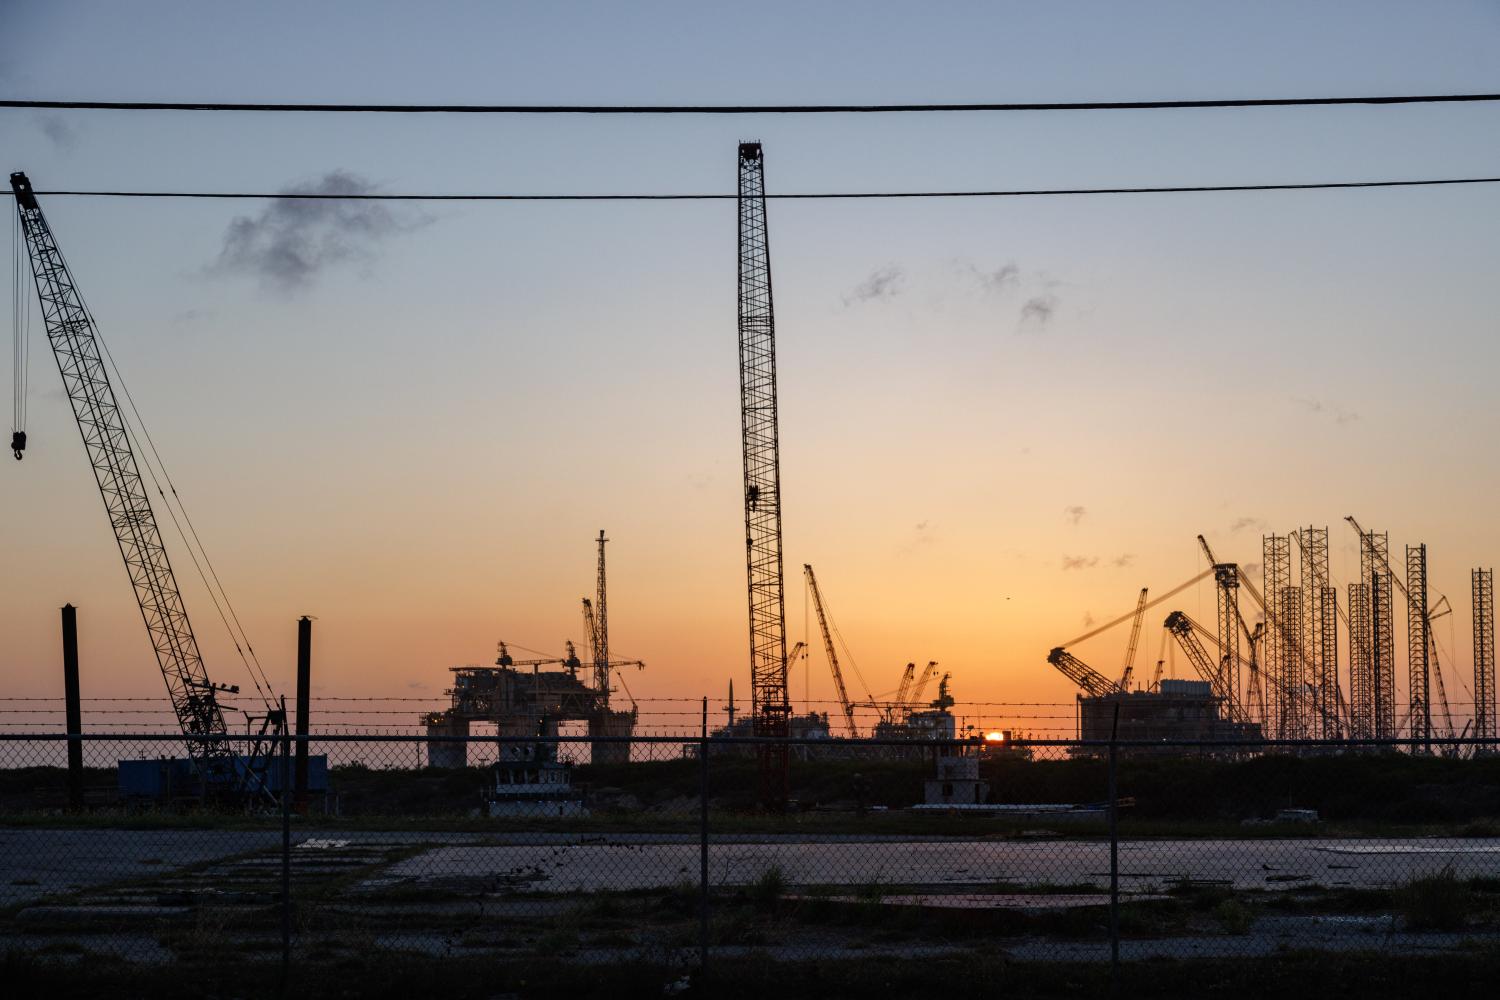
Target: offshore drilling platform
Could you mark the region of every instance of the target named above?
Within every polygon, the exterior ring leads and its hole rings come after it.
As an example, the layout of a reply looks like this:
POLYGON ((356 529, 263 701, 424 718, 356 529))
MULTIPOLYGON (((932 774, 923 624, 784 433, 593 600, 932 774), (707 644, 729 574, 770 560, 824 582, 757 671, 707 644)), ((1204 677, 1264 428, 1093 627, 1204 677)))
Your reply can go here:
MULTIPOLYGON (((589 650, 589 664, 582 663, 571 640, 566 643, 566 656, 516 661, 501 641, 494 667, 468 666, 452 668, 451 707, 421 717, 428 737, 428 765, 453 768, 467 767, 467 742, 454 737, 468 737, 473 723, 494 724, 499 738, 556 737, 563 723, 583 722, 590 738, 630 737, 634 732, 639 710, 633 703, 628 711, 610 707, 614 671, 624 667, 644 668, 643 661, 612 659, 609 652, 605 547, 608 540, 601 529, 597 539, 597 587, 595 599, 582 598, 582 611, 589 650)), ((591 759, 602 764, 628 760, 629 743, 614 740, 590 743, 591 759)), ((525 754, 528 745, 501 741, 501 753, 525 754)))

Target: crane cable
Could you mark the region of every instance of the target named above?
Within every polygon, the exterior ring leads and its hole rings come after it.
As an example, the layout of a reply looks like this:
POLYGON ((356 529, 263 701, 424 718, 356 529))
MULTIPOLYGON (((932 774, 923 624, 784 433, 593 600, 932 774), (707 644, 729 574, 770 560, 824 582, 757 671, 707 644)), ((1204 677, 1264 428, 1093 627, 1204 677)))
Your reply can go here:
POLYGON ((1148 602, 1144 607, 1133 609, 1126 614, 1103 624, 1084 634, 1062 644, 1060 648, 1067 648, 1098 635, 1134 618, 1138 612, 1143 612, 1164 602, 1213 574, 1214 570, 1210 569, 1148 602))
MULTIPOLYGON (((176 530, 255 688, 268 712, 275 708, 272 686, 261 664, 183 503, 141 415, 119 368, 80 289, 75 286, 75 291, 101 350, 101 360, 107 365, 128 405, 133 421, 121 410, 122 427, 164 504, 176 530), (149 448, 149 454, 138 446, 141 439, 149 448), (171 492, 170 499, 162 488, 162 480, 171 492)), ((59 246, 56 251, 71 275, 72 269, 59 246)))
POLYGON ((12 249, 13 253, 12 284, 13 383, 12 450, 16 460, 21 460, 26 446, 27 406, 29 399, 29 361, 31 314, 31 298, 27 293, 25 277, 26 263, 29 258, 21 231, 19 212, 12 215, 12 249))

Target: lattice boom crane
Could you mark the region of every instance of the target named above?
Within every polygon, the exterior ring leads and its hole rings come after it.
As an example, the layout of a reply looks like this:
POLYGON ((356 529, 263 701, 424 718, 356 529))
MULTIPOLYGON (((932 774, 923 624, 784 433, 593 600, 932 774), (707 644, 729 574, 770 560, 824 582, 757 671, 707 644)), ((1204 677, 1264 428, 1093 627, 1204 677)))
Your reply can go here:
POLYGON ((222 689, 209 680, 130 441, 130 435, 106 369, 95 325, 24 173, 9 176, 48 337, 103 501, 190 756, 219 779, 231 776, 233 749, 222 738, 228 731, 216 693, 222 689))

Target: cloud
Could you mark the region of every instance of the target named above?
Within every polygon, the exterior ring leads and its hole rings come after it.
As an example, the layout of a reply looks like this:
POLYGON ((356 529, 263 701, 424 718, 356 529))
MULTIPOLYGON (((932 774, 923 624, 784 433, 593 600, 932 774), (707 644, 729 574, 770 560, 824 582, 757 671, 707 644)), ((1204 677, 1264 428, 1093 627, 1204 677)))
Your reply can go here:
POLYGON ((904 271, 898 265, 889 265, 875 271, 851 292, 843 297, 843 302, 847 306, 857 303, 891 298, 900 292, 905 279, 904 271))
MULTIPOLYGON (((255 275, 266 286, 282 292, 293 292, 307 288, 328 268, 345 263, 372 260, 379 244, 425 225, 428 219, 394 210, 385 203, 372 201, 275 199, 256 217, 237 216, 226 230, 221 250, 212 270, 224 273, 255 275)), ((375 184, 353 173, 336 169, 313 183, 284 189, 282 194, 355 195, 375 193, 375 184)))
POLYGON ((1134 560, 1134 555, 1130 553, 1125 553, 1115 557, 1111 560, 1111 564, 1117 568, 1126 568, 1132 565, 1134 560))
POLYGON ((56 149, 63 152, 71 152, 76 148, 78 140, 77 132, 62 117, 55 115, 42 115, 37 118, 36 123, 37 127, 53 144, 56 149))
POLYGON ((1266 522, 1259 518, 1253 517, 1240 517, 1231 523, 1228 530, 1232 534, 1241 532, 1246 530, 1255 529, 1259 530, 1265 526, 1266 522))
POLYGON ((1062 560, 1062 567, 1063 571, 1074 570, 1081 570, 1096 567, 1099 562, 1099 557, 1095 556, 1086 557, 1082 556, 1073 556, 1063 555, 1062 560))
POLYGON ((1019 324, 1024 327, 1030 327, 1035 329, 1047 327, 1060 303, 1057 297, 1051 294, 1043 294, 1029 298, 1022 306, 1020 310, 1019 324))
POLYGON ((1009 262, 992 271, 981 270, 971 263, 968 268, 984 290, 992 292, 1000 292, 1017 285, 1020 280, 1020 271, 1018 265, 1013 262, 1009 262))
POLYGON ((1321 400, 1301 397, 1292 397, 1292 401, 1313 414, 1326 414, 1338 425, 1342 425, 1356 421, 1360 419, 1359 413, 1346 410, 1336 405, 1329 404, 1325 405, 1321 400))
POLYGON ((1086 611, 1083 616, 1082 623, 1082 627, 1087 628, 1095 624, 1095 619, 1089 611, 1086 611))
POLYGON ((407 687, 410 690, 419 691, 429 689, 430 685, 428 683, 416 681, 408 682, 407 687))
POLYGON ((1077 527, 1087 512, 1086 506, 1074 505, 1064 508, 1064 513, 1071 525, 1077 527))

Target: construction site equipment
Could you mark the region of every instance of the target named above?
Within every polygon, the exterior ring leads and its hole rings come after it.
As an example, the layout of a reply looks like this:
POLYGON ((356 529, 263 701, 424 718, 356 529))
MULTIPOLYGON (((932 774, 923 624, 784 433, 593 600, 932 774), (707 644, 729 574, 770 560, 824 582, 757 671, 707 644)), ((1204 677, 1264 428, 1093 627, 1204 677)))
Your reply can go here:
MULTIPOLYGON (((1374 580, 1378 583, 1393 584, 1404 596, 1408 609, 1408 658, 1409 686, 1408 695, 1409 735, 1428 744, 1434 732, 1430 702, 1432 686, 1436 686, 1445 729, 1439 736, 1450 737, 1455 735, 1434 634, 1430 622, 1452 610, 1445 597, 1440 597, 1434 605, 1428 605, 1425 544, 1407 548, 1407 578, 1405 582, 1391 571, 1386 553, 1371 544, 1369 550, 1371 559, 1375 564, 1374 580)), ((1345 519, 1362 539, 1373 542, 1376 536, 1366 532, 1350 514, 1345 519)))
POLYGON ((908 709, 920 704, 927 686, 936 674, 939 665, 937 661, 928 661, 922 673, 910 691, 905 699, 900 700, 901 708, 908 709))
POLYGON ((1120 691, 1119 685, 1062 647, 1055 647, 1048 654, 1047 661, 1092 697, 1103 697, 1120 691))
POLYGON ((1230 689, 1230 679, 1223 660, 1216 663, 1207 650, 1199 636, 1199 632, 1207 632, 1182 611, 1173 611, 1164 622, 1164 627, 1170 632, 1201 678, 1210 684, 1213 694, 1225 706, 1226 714, 1234 721, 1243 721, 1243 714, 1230 689))
MULTIPOLYGON (((791 710, 787 678, 776 364, 774 317, 766 208, 762 144, 748 141, 738 145, 738 330, 751 676, 754 735, 769 738, 786 737, 791 710)), ((784 745, 769 743, 760 748, 762 805, 775 811, 786 807, 788 754, 784 745)))
MULTIPOLYGON (((237 693, 237 687, 214 684, 208 677, 132 446, 132 437, 110 379, 95 324, 24 172, 9 175, 47 335, 144 622, 190 757, 210 791, 221 792, 265 785, 255 772, 265 760, 258 747, 250 753, 248 767, 239 762, 225 737, 228 732, 218 693, 237 693)), ((284 726, 285 716, 263 689, 266 707, 261 736, 284 726)))
POLYGON ((812 566, 804 563, 804 571, 812 596, 816 614, 824 641, 826 653, 835 686, 836 694, 851 738, 857 737, 858 733, 853 707, 848 696, 833 637, 819 587, 812 566))
POLYGON ((1122 690, 1128 690, 1129 685, 1132 674, 1148 597, 1148 588, 1142 587, 1140 592, 1125 656, 1121 680, 1118 687, 1122 690))
POLYGON ((1471 588, 1473 616, 1474 682, 1474 717, 1472 735, 1478 739, 1493 739, 1496 735, 1496 678, 1493 569, 1476 568, 1472 572, 1471 588))

